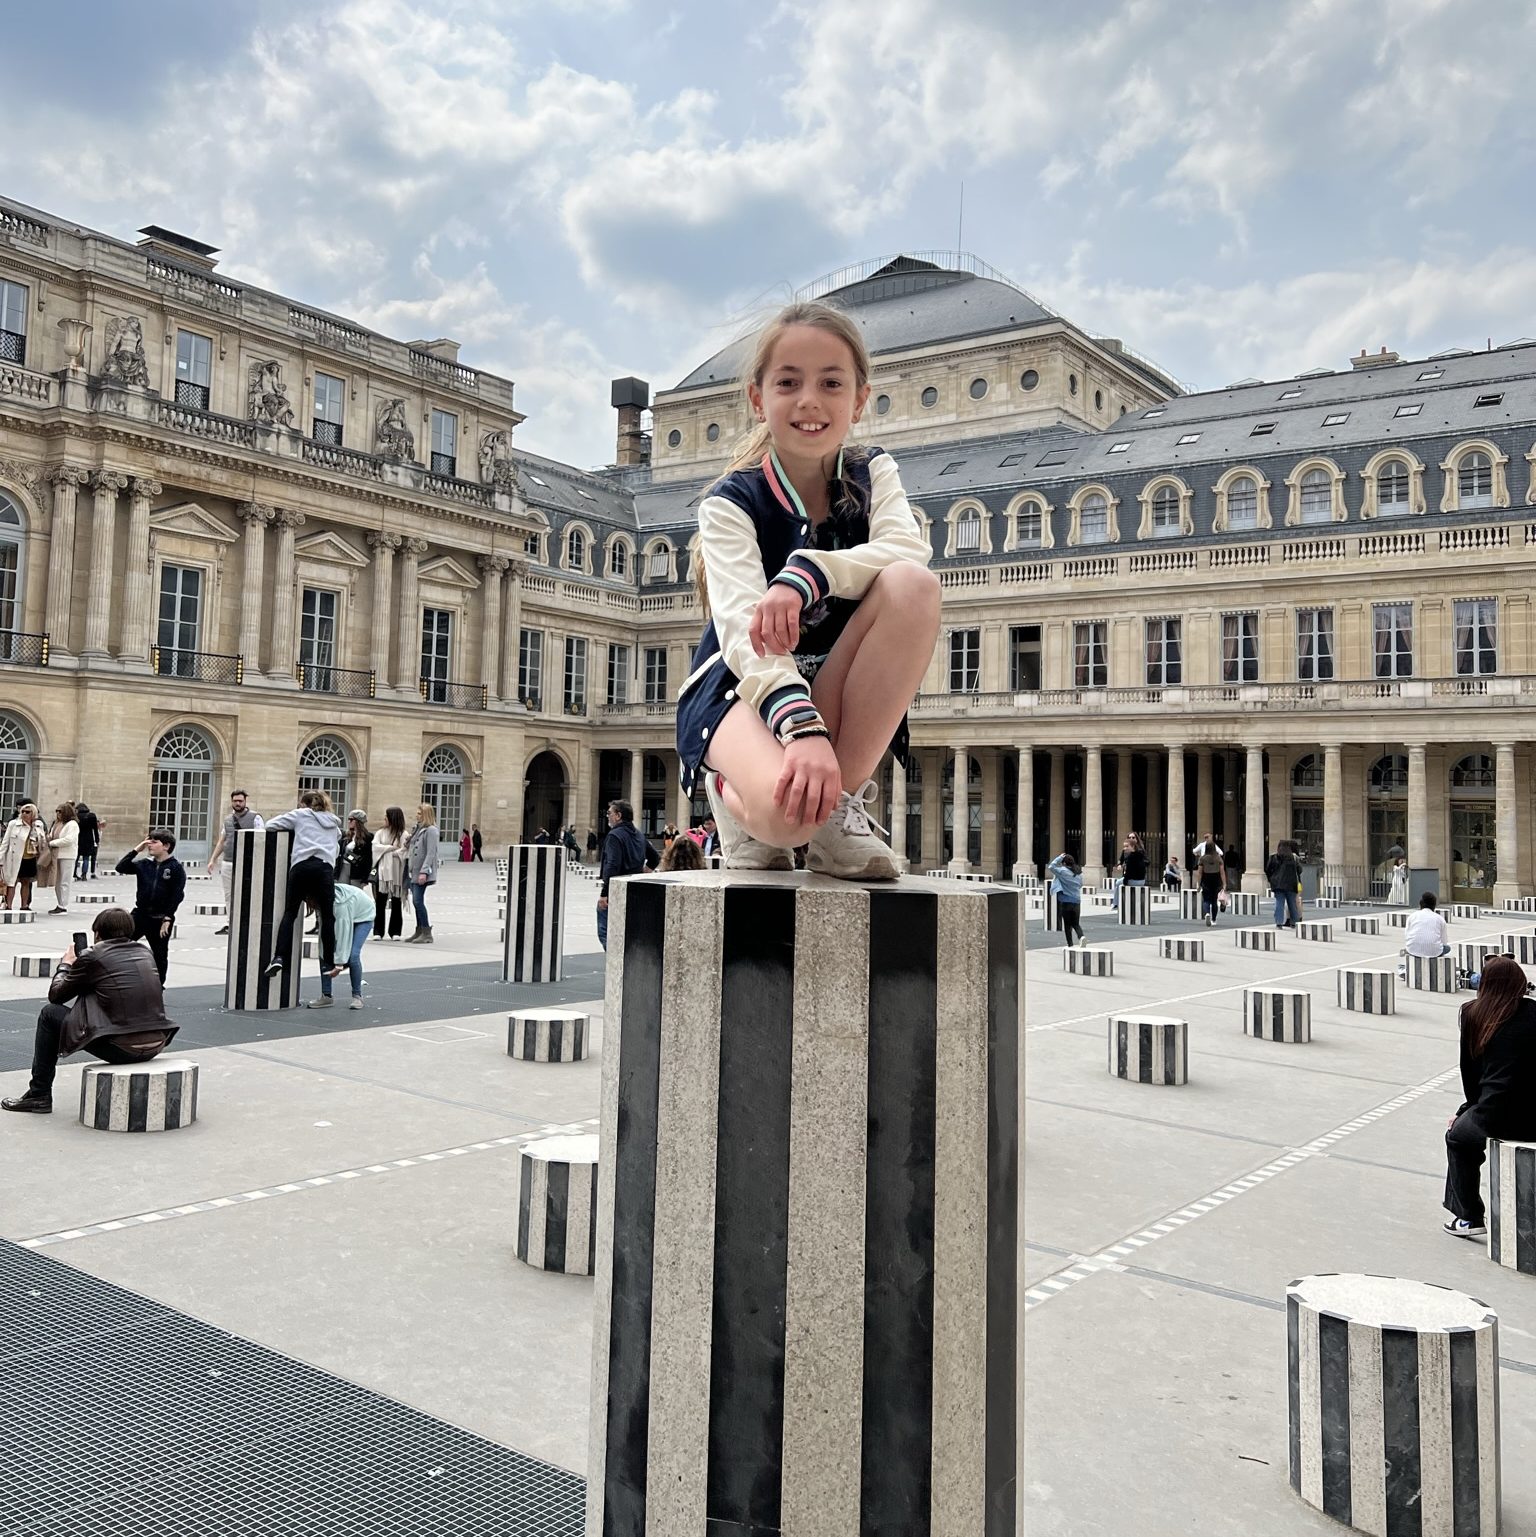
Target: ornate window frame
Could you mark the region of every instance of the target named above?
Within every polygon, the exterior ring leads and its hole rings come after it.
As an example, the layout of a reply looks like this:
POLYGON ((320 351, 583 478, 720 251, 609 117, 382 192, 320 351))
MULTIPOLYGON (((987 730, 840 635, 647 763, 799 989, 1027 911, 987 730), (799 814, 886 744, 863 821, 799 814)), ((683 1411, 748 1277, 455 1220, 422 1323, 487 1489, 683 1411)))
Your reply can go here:
POLYGON ((1492 441, 1486 438, 1459 441, 1449 452, 1439 467, 1443 475, 1440 512, 1460 512, 1459 472, 1462 459, 1471 452, 1485 453, 1490 458, 1492 491, 1492 509, 1468 509, 1475 511, 1488 511, 1509 508, 1509 498, 1507 468, 1509 459, 1492 441))
POLYGON ((1179 506, 1179 534, 1186 537, 1194 532, 1193 509, 1193 490, 1179 475, 1171 473, 1164 473, 1156 476, 1145 485, 1138 496, 1141 512, 1138 537, 1144 540, 1172 536, 1156 532, 1153 522, 1153 504, 1159 492, 1170 487, 1177 491, 1179 506))
POLYGON ((561 561, 564 569, 575 574, 591 576, 592 572, 592 558, 595 541, 591 527, 584 520, 574 519, 566 523, 561 535, 562 546, 561 561), (579 533, 583 540, 583 551, 581 560, 573 564, 570 558, 570 542, 573 535, 579 533))
POLYGON ((670 540, 662 535, 648 540, 642 552, 642 567, 639 586, 653 586, 674 584, 678 581, 677 550, 670 540), (667 572, 665 576, 655 577, 651 576, 652 556, 663 549, 667 555, 667 572))
POLYGON ((1249 532, 1273 528, 1269 496, 1272 482, 1257 467, 1250 465, 1235 465, 1222 474, 1212 488, 1216 503, 1212 532, 1249 532), (1256 520, 1254 529, 1231 530, 1229 498, 1232 487, 1238 478, 1251 478, 1257 485, 1256 520))
POLYGON ((946 536, 945 558, 961 555, 992 555, 991 516, 986 506, 977 497, 967 496, 955 501, 945 514, 946 536), (959 527, 962 521, 968 521, 972 513, 979 522, 979 535, 977 548, 973 550, 961 550, 958 543, 959 527))
POLYGON ((1069 512, 1069 527, 1067 543, 1070 547, 1082 547, 1081 524, 1083 504, 1089 496, 1098 495, 1105 499, 1107 506, 1105 544, 1113 545, 1119 542, 1118 510, 1120 501, 1104 483, 1094 482, 1080 486, 1066 504, 1069 512))
POLYGON ((622 531, 615 531, 606 541, 604 547, 604 573, 607 579, 615 581, 622 581, 629 585, 635 585, 637 581, 636 566, 636 550, 634 540, 622 531), (614 574, 612 568, 614 552, 620 548, 624 549, 626 557, 626 570, 622 576, 614 574))
POLYGON ((1054 548, 1052 525, 1053 506, 1040 492, 1026 491, 1018 494, 1010 501, 1005 512, 1004 552, 1039 549, 1046 550, 1054 548), (1039 545, 1021 545, 1019 531, 1020 514, 1030 505, 1039 510, 1041 534, 1039 545))
POLYGON ((1284 480, 1289 490, 1288 506, 1285 521, 1285 527, 1302 527, 1301 504, 1302 482, 1304 477, 1313 470, 1322 470, 1330 477, 1330 522, 1339 523, 1347 520, 1347 507, 1344 495, 1345 473, 1333 459, 1324 455, 1314 455, 1299 461, 1284 480))
POLYGON ((1408 465, 1410 485, 1409 515, 1423 515, 1426 511, 1423 481, 1425 466, 1413 451, 1401 445, 1392 445, 1376 453, 1359 472, 1362 483, 1361 520, 1368 520, 1380 517, 1379 492, 1379 477, 1386 464, 1394 460, 1402 460, 1408 465))

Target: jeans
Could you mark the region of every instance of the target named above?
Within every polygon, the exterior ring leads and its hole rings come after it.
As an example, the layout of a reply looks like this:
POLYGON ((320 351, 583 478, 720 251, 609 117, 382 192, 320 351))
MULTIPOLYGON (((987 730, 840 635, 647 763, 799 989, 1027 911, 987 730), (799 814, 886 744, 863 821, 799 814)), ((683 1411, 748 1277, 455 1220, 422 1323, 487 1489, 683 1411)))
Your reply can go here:
POLYGON ((160 980, 164 984, 168 970, 169 935, 161 937, 161 924, 167 921, 166 915, 145 913, 136 906, 132 911, 135 939, 145 938, 153 957, 160 980))
POLYGON ((1214 918, 1217 914, 1222 887, 1220 875, 1214 876, 1202 876, 1200 881, 1201 899, 1201 917, 1208 915, 1214 918))
POLYGON ((426 896, 427 886, 413 880, 409 886, 413 904, 416 925, 421 928, 429 928, 430 924, 426 906, 426 896))
POLYGON ((1064 936, 1065 943, 1072 944, 1074 932, 1078 940, 1084 937, 1080 922, 1081 904, 1058 900, 1056 906, 1059 926, 1064 936))
MULTIPOLYGON (((27 1094, 37 1098, 50 1097, 57 1069, 63 1028, 69 1017, 69 1006, 47 1003, 39 1012, 36 1028, 31 1076, 27 1094)), ((118 1045, 109 1037, 86 1045, 83 1049, 104 1063, 122 1065, 149 1059, 158 1053, 158 1048, 147 1055, 142 1051, 128 1051, 118 1045)))
POLYGON ((599 907, 596 914, 597 922, 597 933, 601 947, 606 950, 607 945, 608 911, 606 907, 599 907))
POLYGON ((311 856, 290 867, 288 875, 286 901, 274 948, 274 959, 282 962, 285 969, 291 962, 293 925, 306 899, 314 905, 318 919, 321 944, 321 965, 327 969, 334 965, 335 933, 334 902, 335 875, 333 864, 317 856, 311 856))
POLYGON ((385 937, 387 919, 389 937, 397 939, 401 937, 403 925, 401 897, 388 895, 375 887, 376 912, 372 931, 375 938, 385 937))
POLYGON ((1460 1114, 1446 1131, 1447 1175, 1443 1205, 1455 1216, 1474 1226, 1484 1225, 1485 1209, 1481 1193, 1481 1170, 1485 1160, 1486 1134, 1474 1107, 1460 1114))
MULTIPOLYGON (((350 978, 352 997, 361 997, 363 978, 361 955, 363 947, 370 936, 370 929, 364 924, 355 924, 354 929, 351 950, 345 964, 350 978)), ((328 971, 322 967, 321 974, 321 990, 324 997, 331 998, 333 980, 328 971)))
POLYGON ((1275 890, 1273 894, 1274 898, 1275 923, 1277 927, 1298 923, 1301 918, 1301 905, 1299 892, 1290 892, 1275 890))

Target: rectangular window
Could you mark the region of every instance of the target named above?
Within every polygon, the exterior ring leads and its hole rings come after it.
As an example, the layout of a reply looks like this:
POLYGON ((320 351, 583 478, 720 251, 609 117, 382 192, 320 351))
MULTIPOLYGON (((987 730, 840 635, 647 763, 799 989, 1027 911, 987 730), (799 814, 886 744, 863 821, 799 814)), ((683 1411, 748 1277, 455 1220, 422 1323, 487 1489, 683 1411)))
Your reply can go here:
POLYGON ((1240 476, 1231 483, 1227 493, 1228 527, 1233 530, 1250 530, 1258 527, 1258 483, 1250 476, 1240 476))
POLYGON ((1330 607, 1297 610, 1297 675, 1302 682, 1330 681, 1334 675, 1334 637, 1333 612, 1330 607))
POLYGON ((1373 604, 1374 676, 1379 679, 1410 677, 1413 673, 1413 603, 1373 604))
POLYGON ((1423 408, 1423 402, 1415 402, 1399 406, 1394 413, 1395 418, 1411 417, 1420 414, 1423 408))
POLYGON ((609 645, 608 650, 608 660, 606 701, 608 705, 625 705, 628 701, 628 682, 630 671, 630 650, 629 646, 609 645))
POLYGON ((1080 688, 1108 687, 1107 648, 1107 621, 1077 622, 1073 627, 1073 670, 1074 686, 1080 688))
POLYGON ((161 566, 157 637, 159 652, 158 672, 164 676, 196 677, 196 653, 199 649, 203 570, 197 567, 184 567, 166 564, 161 566))
POLYGON ((647 571, 647 582, 666 582, 670 574, 669 552, 666 546, 659 546, 652 550, 649 556, 647 571))
POLYGON ((1408 465, 1402 460, 1389 460, 1382 466, 1377 479, 1379 513, 1384 516, 1406 515, 1410 512, 1411 477, 1408 465))
POLYGON ((1043 518, 1041 506, 1036 502, 1026 502, 1019 507, 1016 514, 1016 525, 1015 548, 1040 548, 1043 536, 1043 518))
POLYGON ((1444 370, 1440 368, 1432 368, 1421 372, 1417 377, 1418 381, 1426 381, 1437 380, 1443 376, 1444 370))
POLYGON ((1009 670, 1010 688, 1014 693, 1037 691, 1042 687, 1042 655, 1041 626, 1037 625, 1010 626, 1009 637, 1009 670))
POLYGON ((305 587, 302 592, 299 651, 298 660, 303 670, 302 679, 305 690, 333 692, 335 687, 333 672, 336 664, 336 629, 338 596, 335 591, 305 587))
POLYGON ((12 660, 12 638, 18 627, 19 612, 18 589, 20 544, 13 540, 0 541, 0 660, 12 660))
POLYGON ((542 535, 538 533, 531 533, 525 536, 525 553, 535 559, 541 559, 542 549, 542 535))
POLYGON ((1471 452, 1463 455, 1458 468, 1458 502, 1461 510, 1468 510, 1493 507, 1493 474, 1491 461, 1485 453, 1471 452))
POLYGON ((961 515, 956 525, 956 552, 962 554, 975 554, 981 549, 981 519, 973 510, 961 515))
POLYGON ((1453 607, 1453 636, 1455 671, 1458 676, 1478 676, 1496 673, 1498 666, 1498 602, 1494 599, 1456 600, 1453 607))
POLYGON ((1142 419, 1152 419, 1161 417, 1165 414, 1166 408, 1160 406, 1149 409, 1142 413, 1142 419))
POLYGON ((1268 421, 1255 424, 1250 431, 1250 436, 1272 435, 1276 425, 1276 421, 1268 421))
POLYGON ((1048 450, 1037 462, 1037 467, 1048 467, 1065 464, 1071 455, 1071 451, 1065 448, 1048 450))
POLYGON ((343 441, 345 384, 342 379, 319 372, 314 375, 315 402, 311 433, 315 441, 340 447, 343 441))
POLYGON ((1026 455, 1019 453, 1014 453, 1006 456, 1000 463, 1000 467, 1012 467, 1022 462, 1026 455))
POLYGON ((565 645, 564 688, 564 706, 566 714, 585 715, 587 706, 587 638, 567 635, 565 645))
POLYGON ((211 392, 212 344, 210 339, 193 332, 178 330, 176 344, 176 404, 207 412, 210 406, 211 392))
POLYGON ((1176 441, 1176 446, 1183 446, 1193 444, 1199 441, 1201 434, 1200 432, 1182 434, 1176 441))
POLYGON ((424 686, 423 697, 433 703, 446 703, 451 670, 452 612, 444 609, 424 608, 422 614, 420 677, 424 686))
POLYGON ((1303 393, 1302 389, 1298 388, 1291 388, 1282 392, 1278 399, 1283 401, 1300 398, 1303 393))
POLYGON ((1496 406, 1502 402, 1503 392, 1482 394, 1474 399, 1474 409, 1488 408, 1496 406))
POLYGON ((1182 649, 1181 622, 1179 618, 1159 617, 1145 620, 1145 635, 1146 680, 1148 687, 1176 686, 1182 682, 1182 649))
POLYGON ((455 477, 458 431, 458 419, 455 414, 433 408, 431 415, 431 453, 430 468, 433 473, 455 477))
POLYGON ((26 360, 26 327, 28 290, 24 285, 0 279, 0 361, 24 365, 26 360))
POLYGON ((951 630, 949 651, 950 655, 949 684, 950 692, 976 692, 979 688, 980 675, 979 654, 980 631, 974 628, 951 630))
POLYGON ((646 704, 660 704, 666 702, 668 689, 668 654, 665 647, 646 647, 644 658, 644 696, 646 704))
POLYGON ((1325 416, 1322 425, 1326 427, 1339 426, 1347 423, 1350 418, 1351 412, 1335 413, 1325 416))
POLYGON ((1258 631, 1258 615, 1254 611, 1222 614, 1222 647, 1221 670, 1222 682, 1228 685, 1259 682, 1258 631))
POLYGON ((544 633, 538 630, 522 629, 520 633, 518 694, 521 702, 538 707, 542 699, 542 661, 544 633))
POLYGON ((1107 454, 1112 455, 1121 454, 1128 451, 1130 444, 1128 439, 1113 443, 1107 450, 1107 454))
POLYGON ((960 472, 965 466, 965 461, 957 461, 946 464, 940 472, 941 475, 950 475, 960 472))

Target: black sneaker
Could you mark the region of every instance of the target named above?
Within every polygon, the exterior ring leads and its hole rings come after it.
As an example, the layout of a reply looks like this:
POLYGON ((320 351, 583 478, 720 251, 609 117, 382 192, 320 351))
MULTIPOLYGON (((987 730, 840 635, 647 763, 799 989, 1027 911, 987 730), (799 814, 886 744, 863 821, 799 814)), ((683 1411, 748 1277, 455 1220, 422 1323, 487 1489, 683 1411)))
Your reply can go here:
POLYGON ((34 1096, 29 1092, 17 1097, 0 1100, 0 1109, 12 1112, 47 1114, 52 1112, 52 1101, 50 1096, 34 1096))
POLYGON ((229 925, 227 924, 218 928, 214 932, 216 936, 227 935, 229 932, 229 925))
POLYGON ((262 974, 267 978, 271 978, 280 974, 283 969, 283 962, 279 959, 274 959, 268 965, 262 974))
MULTIPOLYGON (((1473 1240, 1484 1240, 1487 1236, 1487 1228, 1481 1224, 1474 1225, 1463 1219, 1453 1217, 1443 1224, 1443 1229, 1448 1235, 1473 1240)), ((6 1108, 13 1108, 8 1101, 6 1108)))

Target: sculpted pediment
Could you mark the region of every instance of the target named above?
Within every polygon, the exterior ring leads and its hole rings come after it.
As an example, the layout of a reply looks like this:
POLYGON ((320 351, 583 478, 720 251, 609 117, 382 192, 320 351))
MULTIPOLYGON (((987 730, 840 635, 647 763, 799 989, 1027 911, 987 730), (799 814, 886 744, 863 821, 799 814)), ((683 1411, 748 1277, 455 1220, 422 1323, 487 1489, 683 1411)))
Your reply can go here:
POLYGON ((307 560, 345 566, 354 569, 362 569, 368 565, 368 560, 340 535, 328 530, 321 530, 297 540, 294 547, 296 557, 307 560))
POLYGON ((239 541, 240 535, 236 530, 195 502, 188 501, 157 509, 151 512, 149 521, 151 532, 211 541, 222 544, 231 544, 239 541))
POLYGON ((442 555, 420 566, 418 574, 420 581, 436 583, 441 586, 454 587, 471 590, 479 586, 478 579, 452 556, 442 555))

